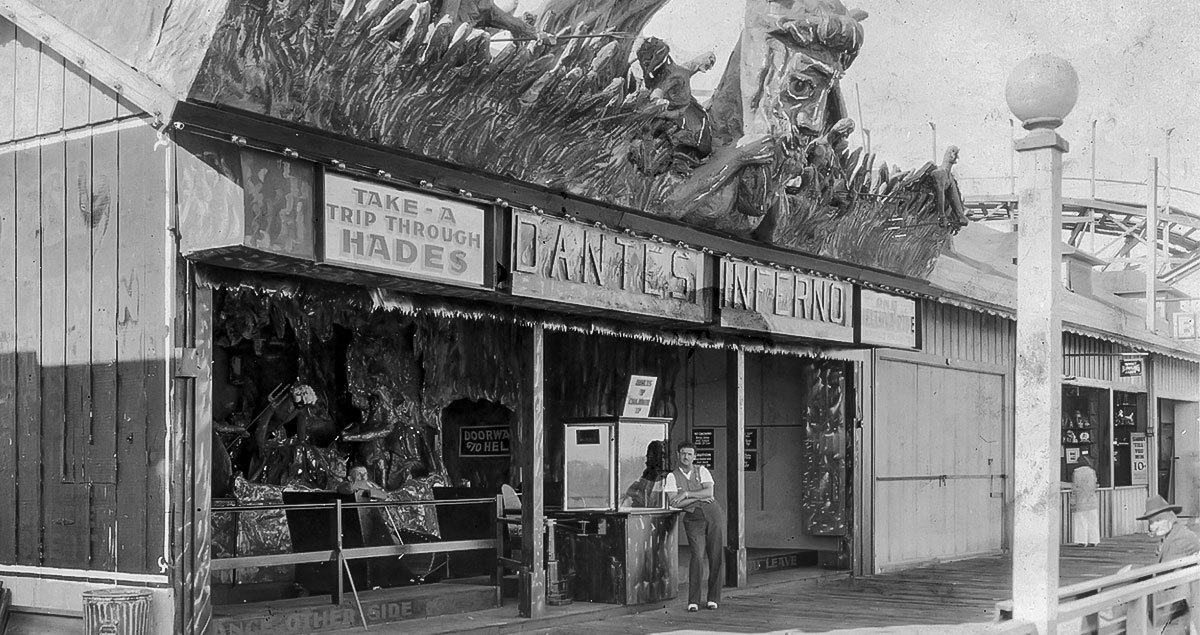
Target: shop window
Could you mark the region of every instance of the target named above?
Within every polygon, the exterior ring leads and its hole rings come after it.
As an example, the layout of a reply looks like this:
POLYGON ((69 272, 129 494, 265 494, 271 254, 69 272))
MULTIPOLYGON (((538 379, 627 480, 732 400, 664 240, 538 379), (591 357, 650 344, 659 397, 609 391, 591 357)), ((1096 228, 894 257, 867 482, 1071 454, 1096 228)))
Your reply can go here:
POLYGON ((1119 487, 1146 483, 1148 476, 1146 469, 1145 443, 1146 423, 1146 401, 1144 395, 1114 391, 1113 396, 1113 463, 1114 485, 1119 487), (1135 443, 1142 443, 1140 455, 1135 457, 1134 447, 1135 443))
POLYGON ((1109 469, 1108 408, 1108 390, 1066 385, 1063 389, 1062 405, 1061 481, 1070 482, 1073 471, 1081 465, 1081 457, 1087 456, 1094 461, 1100 487, 1108 487, 1113 485, 1109 469))

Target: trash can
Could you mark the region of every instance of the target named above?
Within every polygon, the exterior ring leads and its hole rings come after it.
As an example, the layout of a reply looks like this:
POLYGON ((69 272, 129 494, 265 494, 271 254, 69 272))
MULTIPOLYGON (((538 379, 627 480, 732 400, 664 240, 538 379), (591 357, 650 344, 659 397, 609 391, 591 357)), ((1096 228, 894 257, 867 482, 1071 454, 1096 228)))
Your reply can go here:
POLYGON ((150 635, 149 620, 152 592, 146 589, 108 588, 96 590, 86 591, 83 594, 84 616, 84 635, 150 635))

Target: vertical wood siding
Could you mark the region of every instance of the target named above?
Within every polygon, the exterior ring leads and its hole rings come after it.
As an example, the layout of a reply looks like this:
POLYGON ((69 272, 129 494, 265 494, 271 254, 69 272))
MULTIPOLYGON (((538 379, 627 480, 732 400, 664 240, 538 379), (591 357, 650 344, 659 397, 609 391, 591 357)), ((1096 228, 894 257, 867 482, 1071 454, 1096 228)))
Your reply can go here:
POLYGON ((0 19, 0 307, 0 421, 0 500, 16 512, 0 515, 0 563, 157 574, 164 547, 167 363, 165 220, 167 193, 163 153, 154 149, 157 137, 116 94, 7 21, 0 19))
POLYGON ((874 553, 876 570, 907 566, 936 559, 951 559, 1001 550, 1003 540, 1003 498, 991 494, 1003 492, 1006 404, 1004 374, 971 371, 889 358, 882 352, 876 364, 874 439, 875 465, 874 553))
POLYGON ((1160 356, 1154 356, 1153 361, 1153 377, 1158 398, 1172 399, 1183 401, 1200 401, 1200 364, 1184 360, 1160 356))
POLYGON ((1015 355, 1015 322, 1002 317, 986 314, 926 300, 921 302, 921 352, 929 356, 1008 368, 1013 366, 1015 355))
POLYGON ((1112 382, 1117 390, 1145 391, 1145 376, 1137 377, 1119 377, 1119 354, 1128 347, 1095 338, 1071 333, 1063 333, 1063 350, 1064 354, 1063 371, 1065 375, 1083 379, 1112 382))

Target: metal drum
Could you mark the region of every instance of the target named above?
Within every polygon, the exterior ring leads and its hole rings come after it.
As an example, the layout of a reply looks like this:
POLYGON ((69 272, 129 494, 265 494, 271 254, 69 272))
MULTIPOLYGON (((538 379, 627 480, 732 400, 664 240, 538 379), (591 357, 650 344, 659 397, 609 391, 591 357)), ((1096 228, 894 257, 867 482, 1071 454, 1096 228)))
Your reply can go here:
POLYGON ((150 635, 149 620, 152 592, 145 589, 107 588, 97 590, 85 591, 83 595, 84 631, 85 635, 150 635))

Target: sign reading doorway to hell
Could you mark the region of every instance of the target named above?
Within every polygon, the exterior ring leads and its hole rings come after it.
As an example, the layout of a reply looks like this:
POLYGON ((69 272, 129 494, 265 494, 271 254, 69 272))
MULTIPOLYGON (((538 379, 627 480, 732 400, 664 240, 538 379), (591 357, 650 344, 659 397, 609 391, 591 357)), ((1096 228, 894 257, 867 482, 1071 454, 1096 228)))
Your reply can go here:
POLYGON ((460 428, 459 456, 483 458, 490 457, 508 457, 511 452, 511 434, 508 426, 503 425, 499 426, 476 426, 460 428))
POLYGON ((1131 462, 1131 484, 1136 485, 1145 485, 1149 483, 1148 447, 1146 433, 1131 433, 1130 438, 1131 462))
POLYGON ((649 376, 632 375, 628 389, 622 416, 627 417, 649 417, 655 389, 657 377, 649 376))

